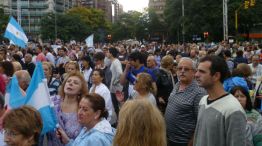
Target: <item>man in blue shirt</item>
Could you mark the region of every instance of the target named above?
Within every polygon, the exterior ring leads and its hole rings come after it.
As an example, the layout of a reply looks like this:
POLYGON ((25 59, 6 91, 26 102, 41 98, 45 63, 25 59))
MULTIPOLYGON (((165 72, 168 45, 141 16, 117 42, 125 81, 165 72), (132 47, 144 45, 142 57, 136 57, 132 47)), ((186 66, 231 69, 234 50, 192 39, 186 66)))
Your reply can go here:
POLYGON ((145 72, 151 75, 152 78, 154 82, 153 85, 154 89, 154 93, 152 94, 156 94, 157 90, 155 80, 156 82, 156 78, 155 76, 151 70, 145 67, 146 58, 147 58, 145 54, 136 51, 136 52, 131 53, 129 56, 129 62, 128 62, 124 71, 120 78, 120 82, 123 86, 124 85, 128 82, 129 83, 128 94, 129 97, 132 96, 133 90, 133 86, 136 80, 137 73, 138 74, 142 72, 145 72))

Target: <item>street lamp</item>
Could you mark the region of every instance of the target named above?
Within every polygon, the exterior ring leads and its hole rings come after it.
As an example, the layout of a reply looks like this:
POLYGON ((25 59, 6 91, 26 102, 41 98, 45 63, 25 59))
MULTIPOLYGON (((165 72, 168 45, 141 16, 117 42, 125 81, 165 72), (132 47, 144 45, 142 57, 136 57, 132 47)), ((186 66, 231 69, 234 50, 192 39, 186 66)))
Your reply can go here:
POLYGON ((55 39, 57 39, 57 15, 56 12, 57 14, 56 10, 57 12, 56 7, 56 0, 55 1, 54 7, 55 13, 55 39))
POLYGON ((223 0, 223 33, 225 42, 227 39, 228 41, 228 5, 227 7, 228 0, 223 0))
POLYGON ((184 23, 184 0, 182 0, 182 40, 184 45, 185 40, 185 36, 184 23))

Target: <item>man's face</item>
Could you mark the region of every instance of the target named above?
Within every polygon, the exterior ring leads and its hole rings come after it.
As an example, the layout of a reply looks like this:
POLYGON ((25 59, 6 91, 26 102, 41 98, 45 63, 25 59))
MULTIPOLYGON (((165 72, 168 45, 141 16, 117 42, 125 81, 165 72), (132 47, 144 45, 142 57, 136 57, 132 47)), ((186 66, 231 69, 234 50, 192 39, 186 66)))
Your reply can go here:
POLYGON ((59 51, 59 56, 63 56, 62 57, 65 55, 65 51, 61 49, 59 51))
POLYGON ((153 59, 150 55, 147 59, 147 67, 150 68, 154 68, 156 65, 154 58, 153 56, 153 59))
POLYGON ((214 81, 212 76, 211 75, 210 69, 211 65, 211 62, 206 61, 204 62, 199 63, 196 74, 195 73, 195 77, 199 85, 200 86, 206 89, 212 87, 214 81))
POLYGON ((32 61, 32 57, 28 55, 25 55, 25 63, 30 63, 32 61))
POLYGON ((129 60, 131 66, 135 68, 137 68, 139 65, 139 61, 137 60, 129 60))
POLYGON ((143 46, 142 48, 141 46, 141 52, 145 52, 146 50, 147 49, 143 46))
POLYGON ((191 83, 194 78, 195 70, 193 69, 193 65, 191 61, 189 60, 181 60, 178 65, 177 70, 177 75, 181 83, 191 83))
POLYGON ((191 50, 190 53, 190 57, 193 58, 197 55, 196 54, 195 50, 191 50))

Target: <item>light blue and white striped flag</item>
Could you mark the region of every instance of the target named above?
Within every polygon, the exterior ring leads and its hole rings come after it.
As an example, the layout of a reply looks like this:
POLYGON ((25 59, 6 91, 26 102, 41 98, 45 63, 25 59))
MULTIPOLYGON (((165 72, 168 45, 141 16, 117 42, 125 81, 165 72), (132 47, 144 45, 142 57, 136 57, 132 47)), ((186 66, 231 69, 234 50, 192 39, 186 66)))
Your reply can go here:
POLYGON ((28 41, 28 39, 22 28, 12 16, 11 16, 5 32, 4 37, 8 38, 11 41, 16 45, 22 48, 26 48, 27 43, 28 41))
POLYGON ((55 114, 53 109, 53 105, 51 102, 49 92, 47 85, 47 81, 45 77, 44 78, 44 74, 41 62, 37 62, 36 68, 35 68, 32 79, 26 92, 26 96, 24 98, 22 95, 19 91, 20 91, 17 79, 15 76, 12 79, 11 84, 9 87, 9 102, 11 109, 13 108, 17 108, 23 105, 29 105, 33 107, 39 111, 40 112, 43 123, 43 128, 41 134, 44 134, 55 129, 56 127, 57 122, 55 114))
POLYGON ((93 42, 94 34, 92 34, 85 39, 85 40, 87 47, 93 47, 93 42))

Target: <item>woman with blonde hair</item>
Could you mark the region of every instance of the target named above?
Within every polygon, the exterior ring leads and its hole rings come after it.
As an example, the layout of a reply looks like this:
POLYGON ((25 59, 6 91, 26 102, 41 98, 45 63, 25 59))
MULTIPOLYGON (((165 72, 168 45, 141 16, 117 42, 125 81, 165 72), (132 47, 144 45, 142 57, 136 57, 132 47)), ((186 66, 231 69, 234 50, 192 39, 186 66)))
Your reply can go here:
POLYGON ((117 127, 117 131, 113 142, 113 146, 166 146, 166 132, 165 123, 161 113, 157 108, 148 101, 146 100, 130 100, 125 103, 122 107, 119 114, 119 122, 117 127))
POLYGON ((64 80, 68 75, 68 74, 73 73, 80 72, 79 64, 75 61, 71 61, 67 62, 64 66, 65 70, 65 72, 61 77, 60 79, 62 83, 64 80))
POLYGON ((134 85, 134 90, 136 91, 133 96, 134 99, 145 99, 149 100, 152 104, 157 105, 156 102, 155 96, 153 95, 154 91, 154 88, 152 84, 153 83, 153 79, 150 77, 152 76, 147 73, 146 73, 143 72, 138 74, 134 85))
MULTIPOLYGON (((70 139, 75 139, 81 131, 82 127, 78 121, 77 116, 78 106, 82 96, 88 94, 88 90, 83 75, 79 72, 74 72, 76 73, 72 73, 68 74, 61 86, 59 88, 59 95, 52 96, 51 99, 54 104, 54 109, 56 114, 57 120, 59 124, 59 128, 63 129, 66 133, 70 139)), ((55 133, 55 132, 48 134, 48 145, 53 146, 60 146, 65 145, 60 142, 60 140, 56 138, 55 133)))
POLYGON ((51 62, 43 62, 42 64, 44 72, 45 78, 47 79, 47 83, 49 90, 50 96, 56 95, 58 91, 58 87, 60 86, 60 81, 54 77, 53 76, 53 70, 51 62))

